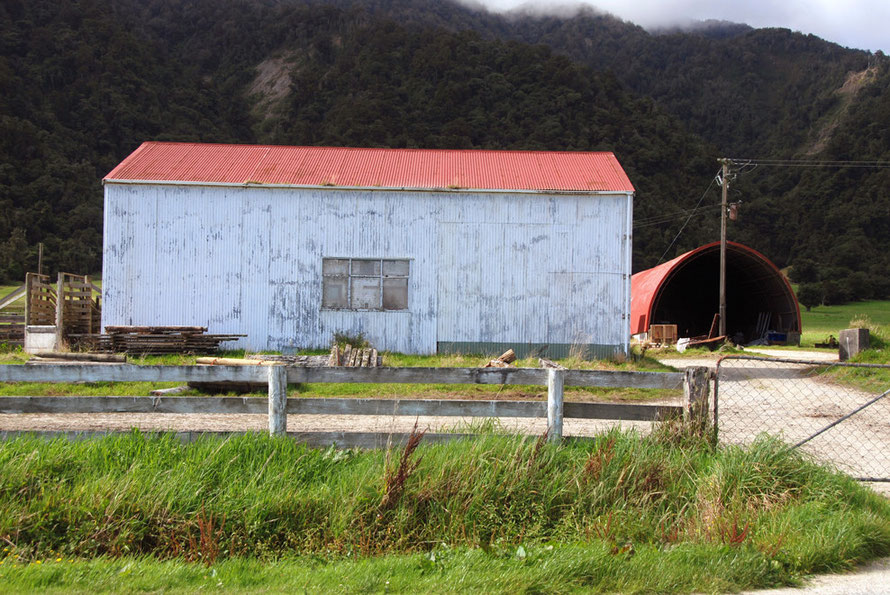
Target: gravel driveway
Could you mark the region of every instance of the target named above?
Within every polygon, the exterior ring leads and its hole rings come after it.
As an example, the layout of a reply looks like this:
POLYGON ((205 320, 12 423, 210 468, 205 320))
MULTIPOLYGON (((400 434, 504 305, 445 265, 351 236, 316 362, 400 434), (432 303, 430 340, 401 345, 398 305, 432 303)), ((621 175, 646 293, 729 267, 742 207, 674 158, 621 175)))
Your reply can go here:
MULTIPOLYGON (((720 440, 725 443, 748 444, 761 432, 782 436, 785 441, 795 444, 811 436, 873 399, 876 395, 832 382, 830 378, 816 373, 813 364, 727 358, 721 364, 718 390, 720 440)), ((801 449, 820 460, 834 465, 842 471, 861 478, 890 478, 890 395, 804 444, 801 449)), ((790 359, 830 363, 837 360, 835 354, 823 352, 793 352, 763 349, 754 354, 790 359)), ((716 366, 716 359, 666 359, 660 361, 679 369, 689 366, 716 366)), ((890 482, 868 482, 877 491, 890 495, 890 482)))

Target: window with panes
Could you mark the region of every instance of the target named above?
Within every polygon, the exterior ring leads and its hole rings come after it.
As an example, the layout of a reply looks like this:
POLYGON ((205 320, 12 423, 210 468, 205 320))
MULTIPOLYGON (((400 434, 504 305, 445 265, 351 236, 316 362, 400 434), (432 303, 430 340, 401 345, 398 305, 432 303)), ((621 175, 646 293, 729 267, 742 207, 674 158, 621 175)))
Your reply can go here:
POLYGON ((322 305, 323 309, 348 310, 368 310, 395 311, 408 309, 408 283, 410 267, 410 261, 406 259, 329 258, 323 258, 323 298, 322 305))

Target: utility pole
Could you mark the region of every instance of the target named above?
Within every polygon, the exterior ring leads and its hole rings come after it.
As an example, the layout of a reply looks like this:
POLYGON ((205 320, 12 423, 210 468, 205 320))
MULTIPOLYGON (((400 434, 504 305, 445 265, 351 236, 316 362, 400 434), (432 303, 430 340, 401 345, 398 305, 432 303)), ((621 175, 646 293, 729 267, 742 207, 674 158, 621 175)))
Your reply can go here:
POLYGON ((722 164, 722 183, 721 216, 720 259, 719 290, 719 336, 726 336, 726 232, 727 202, 729 179, 729 169, 731 160, 724 158, 719 160, 722 164))

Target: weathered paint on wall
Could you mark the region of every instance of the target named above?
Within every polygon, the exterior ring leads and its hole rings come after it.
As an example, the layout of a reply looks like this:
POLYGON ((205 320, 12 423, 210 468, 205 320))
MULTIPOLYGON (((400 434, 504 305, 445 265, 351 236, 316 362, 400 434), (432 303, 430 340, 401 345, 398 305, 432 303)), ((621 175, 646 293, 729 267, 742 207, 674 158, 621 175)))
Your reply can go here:
POLYGON ((246 333, 238 347, 281 350, 328 347, 333 332, 364 333, 377 348, 412 353, 434 353, 438 343, 511 343, 603 345, 626 351, 628 338, 630 223, 631 196, 623 193, 613 195, 388 191, 107 183, 106 188, 103 287, 103 325, 205 325, 214 333, 246 333), (411 259, 408 311, 322 311, 322 261, 324 257, 411 259))

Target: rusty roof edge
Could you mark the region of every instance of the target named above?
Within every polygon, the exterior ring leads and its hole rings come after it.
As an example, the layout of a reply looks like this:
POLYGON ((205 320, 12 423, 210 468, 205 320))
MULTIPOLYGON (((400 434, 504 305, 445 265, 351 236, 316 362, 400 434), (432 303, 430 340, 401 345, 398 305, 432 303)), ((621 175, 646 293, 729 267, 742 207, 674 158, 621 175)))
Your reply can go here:
POLYGON ((427 192, 445 192, 450 193, 471 192, 517 194, 589 195, 635 195, 635 190, 622 189, 618 190, 548 189, 515 189, 462 187, 458 188, 438 187, 384 186, 343 186, 323 184, 317 185, 286 184, 251 182, 215 182, 172 180, 147 180, 119 179, 106 177, 102 179, 102 184, 134 185, 206 186, 221 187, 287 189, 312 189, 335 190, 364 191, 404 191, 427 192))

